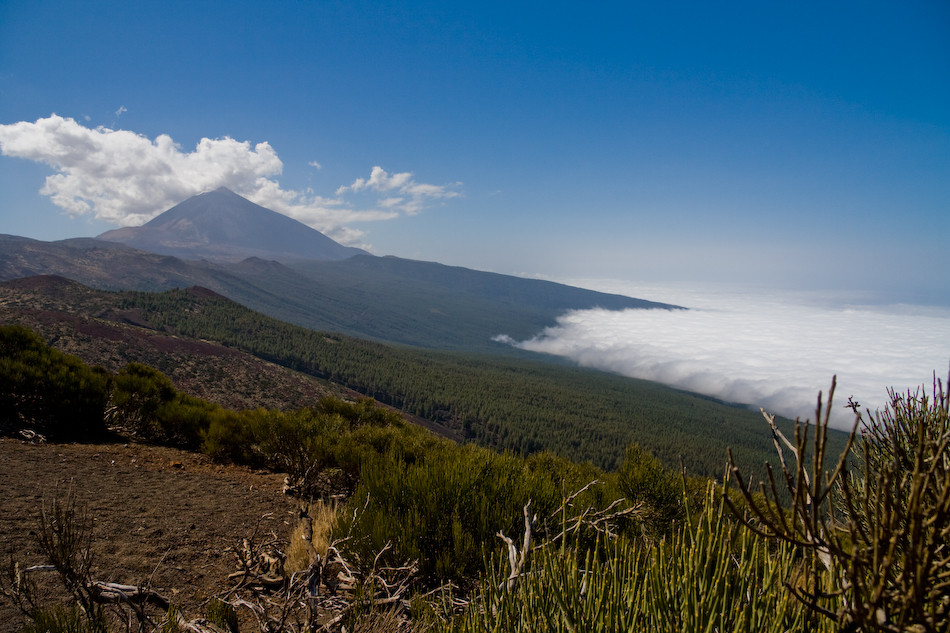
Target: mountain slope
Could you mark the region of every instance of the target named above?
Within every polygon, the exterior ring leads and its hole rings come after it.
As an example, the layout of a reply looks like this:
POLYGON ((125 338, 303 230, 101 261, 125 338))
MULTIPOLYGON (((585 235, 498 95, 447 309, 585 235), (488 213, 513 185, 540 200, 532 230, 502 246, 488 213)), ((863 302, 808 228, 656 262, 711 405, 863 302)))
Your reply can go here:
POLYGON ((281 263, 253 258, 234 264, 189 261, 142 251, 104 240, 84 239, 45 242, 12 236, 0 236, 0 281, 33 275, 59 275, 98 288, 114 290, 162 290, 200 285, 265 314, 312 329, 329 330, 365 338, 435 348, 515 353, 510 347, 490 340, 501 333, 520 339, 531 337, 552 324, 565 311, 599 306, 612 309, 639 308, 674 309, 674 306, 576 288, 546 281, 526 279, 397 258, 360 255, 338 261, 281 263))
POLYGON ((216 190, 192 197, 166 211, 141 227, 126 227, 102 233, 97 239, 122 243, 142 250, 189 259, 203 259, 222 262, 235 262, 250 257, 257 257, 284 261, 300 259, 315 260, 338 260, 366 252, 360 249, 343 246, 321 233, 295 220, 256 204, 223 187, 216 190))
POLYGON ((155 367, 167 375, 179 390, 229 408, 238 409, 263 407, 287 410, 300 407, 329 395, 342 396, 341 389, 327 383, 264 361, 245 353, 207 341, 191 340, 158 331, 143 319, 141 313, 133 309, 124 309, 117 303, 115 294, 97 291, 62 277, 35 276, 0 284, 0 324, 18 323, 38 332, 58 350, 77 356, 85 363, 102 367, 114 374, 132 361, 155 367))
MULTIPOLYGON (((610 469, 618 466, 630 441, 645 447, 673 469, 683 463, 691 473, 720 477, 729 446, 744 470, 754 471, 773 456, 772 436, 758 413, 652 383, 578 367, 558 366, 526 354, 523 359, 390 346, 330 333, 311 331, 273 320, 215 294, 194 289, 154 293, 113 293, 65 287, 63 283, 19 281, 0 284, 0 319, 12 309, 60 310, 75 315, 146 328, 145 337, 157 332, 192 345, 214 342, 349 388, 402 410, 441 424, 471 441, 523 454, 549 450, 579 462, 588 461, 610 469)), ((833 433, 838 451, 843 434, 833 433)))
MULTIPOLYGON (((100 366, 115 374, 132 361, 154 367, 169 377, 180 391, 234 410, 261 408, 291 410, 314 405, 319 399, 329 396, 354 400, 362 395, 342 386, 269 362, 231 346, 174 335, 153 326, 141 311, 127 305, 128 301, 120 294, 98 291, 71 280, 54 276, 35 276, 0 283, 0 324, 18 323, 36 331, 60 351, 76 356, 89 365, 100 366)), ((406 414, 405 418, 451 440, 461 439, 457 433, 429 420, 406 414)), ((203 301, 229 302, 225 297, 194 286, 188 292, 197 307, 203 301)))
POLYGON ((221 286, 220 278, 226 273, 204 262, 187 262, 174 257, 141 251, 122 244, 88 238, 77 238, 52 242, 47 242, 16 236, 0 235, 0 281, 36 275, 59 275, 96 288, 112 290, 159 290, 197 285, 213 288, 221 286))
POLYGON ((225 294, 253 308, 308 327, 338 331, 362 337, 434 348, 509 351, 508 346, 491 341, 496 335, 505 334, 517 339, 529 338, 555 323, 557 317, 569 310, 599 307, 611 309, 672 309, 676 306, 587 290, 547 281, 528 279, 393 257, 356 256, 339 262, 298 262, 285 267, 274 262, 246 261, 228 269, 234 276, 288 299, 279 305, 268 306, 262 297, 243 296, 241 288, 225 294))

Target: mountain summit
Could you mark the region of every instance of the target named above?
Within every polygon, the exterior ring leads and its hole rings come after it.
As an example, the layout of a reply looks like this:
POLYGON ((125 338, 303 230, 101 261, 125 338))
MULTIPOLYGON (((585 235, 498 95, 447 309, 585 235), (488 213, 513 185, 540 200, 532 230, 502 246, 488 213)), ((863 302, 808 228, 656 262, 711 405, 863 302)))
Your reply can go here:
POLYGON ((342 260, 357 254, 366 254, 361 249, 343 246, 320 232, 298 221, 256 204, 224 187, 194 196, 171 208, 140 227, 127 227, 104 232, 98 239, 121 243, 139 249, 178 257, 184 259, 201 259, 223 262, 235 262, 251 257, 287 262, 301 260, 342 260))

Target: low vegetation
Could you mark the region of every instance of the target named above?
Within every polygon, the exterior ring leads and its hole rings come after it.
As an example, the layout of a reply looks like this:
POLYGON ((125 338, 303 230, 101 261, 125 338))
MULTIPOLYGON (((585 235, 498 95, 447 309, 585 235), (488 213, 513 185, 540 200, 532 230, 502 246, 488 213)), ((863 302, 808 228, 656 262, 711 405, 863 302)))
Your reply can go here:
POLYGON ((697 478, 667 467, 644 447, 630 444, 618 469, 609 472, 543 451, 526 456, 440 439, 372 402, 329 399, 299 411, 231 410, 178 392, 162 372, 134 363, 111 375, 49 348, 43 339, 20 326, 1 326, 2 432, 59 440, 110 433, 202 451, 213 458, 287 473, 286 490, 300 499, 300 518, 291 544, 267 534, 251 533, 235 550, 238 568, 204 604, 203 613, 182 613, 171 598, 153 590, 144 578, 127 585, 95 579, 89 544, 92 533, 88 513, 69 496, 48 499, 36 531, 46 564, 29 568, 13 562, 0 581, 3 598, 20 608, 26 631, 338 631, 706 631, 950 631, 950 420, 943 385, 935 381, 932 392, 893 393, 887 410, 871 414, 852 402, 859 430, 839 457, 830 446, 828 424, 832 393, 813 424, 796 424, 792 440, 768 417, 779 455, 760 486, 752 486, 734 459, 724 482, 697 478), (57 606, 39 602, 30 578, 37 573, 57 573, 67 599, 57 606))
MULTIPOLYGON (((668 469, 684 465, 691 474, 712 477, 722 476, 721 457, 729 447, 746 470, 755 470, 772 457, 771 438, 757 413, 651 383, 586 369, 543 362, 529 356, 523 359, 444 352, 385 345, 335 334, 316 332, 274 320, 220 297, 190 289, 155 293, 119 293, 122 311, 132 311, 151 327, 189 337, 218 341, 279 364, 341 384, 374 399, 420 417, 439 422, 478 444, 525 456, 547 450, 577 462, 590 462, 606 470, 615 470, 624 459, 624 448, 632 442, 648 448, 668 469)), ((830 440, 835 448, 844 448, 844 433, 831 433, 830 440)))
POLYGON ((104 432, 104 415, 107 402, 109 378, 104 371, 88 367, 75 357, 64 354, 48 346, 45 340, 26 328, 18 326, 0 327, 0 431, 26 427, 37 433, 53 435, 64 439, 93 437, 104 432))

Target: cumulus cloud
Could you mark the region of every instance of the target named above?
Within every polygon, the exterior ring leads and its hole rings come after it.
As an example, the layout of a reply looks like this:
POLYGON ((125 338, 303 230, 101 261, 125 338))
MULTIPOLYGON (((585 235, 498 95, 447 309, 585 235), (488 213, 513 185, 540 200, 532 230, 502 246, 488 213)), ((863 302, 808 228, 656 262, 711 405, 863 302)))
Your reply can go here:
POLYGON ((496 339, 525 349, 568 357, 580 364, 661 383, 774 412, 789 417, 813 418, 818 391, 827 392, 833 374, 839 378, 833 424, 846 429, 854 418, 844 407, 849 395, 871 411, 884 407, 888 387, 903 391, 932 382, 933 372, 945 378, 950 356, 950 311, 906 306, 896 308, 832 304, 804 296, 695 292, 652 295, 637 291, 635 295, 694 307, 685 311, 643 310, 612 311, 589 310, 570 312, 533 339, 519 342, 503 336, 496 339))
MULTIPOLYGON (((40 192, 72 216, 92 214, 97 218, 123 226, 140 225, 190 196, 224 186, 259 204, 290 216, 347 244, 357 243, 363 233, 348 224, 391 219, 404 214, 415 214, 435 200, 458 196, 452 187, 416 183, 411 173, 389 174, 379 166, 373 168, 368 179, 357 178, 352 185, 340 187, 333 198, 282 188, 277 179, 284 167, 274 148, 264 141, 255 144, 226 137, 217 139, 202 138, 191 152, 184 149, 165 134, 152 139, 130 131, 87 127, 70 118, 55 116, 0 126, 0 151, 3 155, 46 163, 56 172, 48 177, 40 192), (377 193, 364 208, 356 208, 345 196, 357 192, 377 193)), ((319 164, 314 161, 308 164, 319 169, 319 164)), ((122 107, 116 112, 117 116, 126 110, 122 107)))

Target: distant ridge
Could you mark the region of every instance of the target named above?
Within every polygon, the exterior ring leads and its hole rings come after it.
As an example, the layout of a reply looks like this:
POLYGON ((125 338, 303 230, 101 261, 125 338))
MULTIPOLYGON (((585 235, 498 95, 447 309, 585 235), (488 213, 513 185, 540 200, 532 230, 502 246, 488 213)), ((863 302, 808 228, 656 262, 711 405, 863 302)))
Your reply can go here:
POLYGON ((558 317, 567 311, 599 307, 612 310, 635 309, 677 309, 677 306, 588 290, 542 280, 521 278, 435 263, 359 254, 342 260, 298 260, 288 263, 251 256, 236 263, 189 260, 137 249, 119 243, 87 238, 48 242, 0 234, 0 281, 40 275, 58 275, 99 289, 156 291, 200 286, 273 317, 312 329, 345 333, 357 337, 423 347, 512 354, 521 352, 495 339, 502 334, 523 341, 556 324, 558 317))
POLYGON ((194 196, 173 207, 140 227, 127 227, 108 231, 100 235, 97 239, 121 243, 141 250, 178 257, 184 259, 223 262, 237 262, 250 257, 286 262, 300 260, 337 261, 366 252, 361 249, 343 246, 320 232, 298 221, 254 203, 224 187, 194 196))

